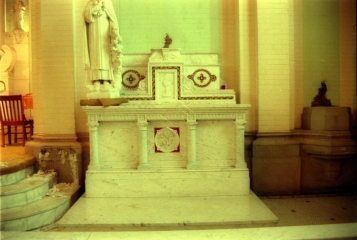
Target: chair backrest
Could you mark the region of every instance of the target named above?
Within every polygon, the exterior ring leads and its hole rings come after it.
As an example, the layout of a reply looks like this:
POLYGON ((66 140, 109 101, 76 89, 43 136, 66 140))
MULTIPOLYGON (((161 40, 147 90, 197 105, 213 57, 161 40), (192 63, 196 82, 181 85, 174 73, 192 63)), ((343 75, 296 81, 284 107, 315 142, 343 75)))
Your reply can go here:
POLYGON ((1 124, 2 126, 11 125, 23 125, 24 123, 24 113, 22 100, 22 96, 20 95, 9 95, 5 96, 0 96, 0 118, 1 124))

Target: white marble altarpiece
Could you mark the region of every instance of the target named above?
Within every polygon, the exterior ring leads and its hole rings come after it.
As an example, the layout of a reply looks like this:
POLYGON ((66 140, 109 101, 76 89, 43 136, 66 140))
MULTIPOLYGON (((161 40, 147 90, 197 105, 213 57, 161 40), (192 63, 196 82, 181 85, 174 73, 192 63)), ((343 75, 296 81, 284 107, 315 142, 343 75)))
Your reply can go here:
POLYGON ((154 49, 149 55, 128 55, 124 61, 122 78, 123 83, 121 95, 130 101, 119 106, 102 107, 98 106, 83 106, 84 110, 87 114, 90 133, 91 158, 86 177, 86 197, 106 196, 110 197, 167 196, 205 196, 228 195, 249 195, 249 174, 244 158, 244 136, 245 114, 250 105, 245 104, 235 104, 235 93, 229 89, 221 89, 224 82, 220 80, 220 70, 217 54, 181 54, 179 49, 154 49))
POLYGON ((86 175, 86 192, 70 210, 58 224, 63 227, 69 226, 94 228, 99 227, 134 229, 144 227, 175 228, 179 227, 200 228, 228 225, 235 227, 250 225, 261 226, 274 226, 278 220, 259 199, 250 190, 249 172, 244 159, 244 138, 245 114, 250 104, 236 104, 234 91, 225 87, 225 83, 220 78, 220 67, 217 54, 181 54, 179 49, 162 48, 152 50, 150 54, 123 55, 121 97, 129 100, 119 106, 82 106, 88 117, 88 124, 90 136, 90 162, 86 175))

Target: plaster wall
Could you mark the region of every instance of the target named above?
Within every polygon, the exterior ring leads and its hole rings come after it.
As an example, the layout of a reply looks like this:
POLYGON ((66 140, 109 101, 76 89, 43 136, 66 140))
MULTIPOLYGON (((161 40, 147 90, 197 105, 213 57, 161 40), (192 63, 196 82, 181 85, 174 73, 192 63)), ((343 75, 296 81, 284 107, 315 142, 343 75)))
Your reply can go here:
POLYGON ((74 43, 73 30, 73 15, 74 3, 59 1, 31 1, 31 37, 32 75, 34 98, 34 113, 36 120, 34 133, 40 135, 67 134, 75 134, 75 129, 74 94, 75 90, 74 85, 75 77, 73 41, 74 43))
POLYGON ((291 99, 290 90, 290 80, 289 75, 290 68, 289 59, 290 61, 289 50, 290 45, 289 38, 289 15, 287 14, 289 9, 289 1, 272 0, 268 2, 263 0, 257 0, 257 7, 258 50, 258 132, 287 132, 291 129, 290 120, 290 103, 291 99))
POLYGON ((249 132, 257 132, 258 114, 257 104, 258 94, 257 88, 258 74, 258 68, 257 31, 257 18, 256 1, 242 0, 239 5, 239 35, 240 39, 239 44, 239 90, 240 88, 239 98, 241 103, 249 103, 251 106, 246 115, 247 120, 246 131, 249 132))
POLYGON ((239 50, 240 52, 239 43, 239 30, 238 26, 239 16, 238 14, 239 10, 239 6, 238 1, 232 0, 227 0, 225 1, 221 0, 221 6, 220 4, 221 12, 221 47, 222 77, 227 83, 227 87, 235 90, 236 94, 236 98, 238 102, 240 102, 239 89, 239 50))
POLYGON ((220 13, 219 0, 183 0, 177 1, 155 0, 150 1, 136 0, 114 0, 113 4, 116 9, 119 23, 120 33, 123 38, 124 53, 147 53, 153 48, 160 48, 164 46, 164 39, 167 32, 173 40, 169 48, 181 48, 183 52, 220 52, 220 13))
POLYGON ((293 24, 291 36, 293 36, 293 48, 290 49, 292 55, 291 58, 291 68, 290 75, 294 81, 292 83, 294 87, 292 92, 291 90, 291 94, 294 98, 294 101, 290 101, 293 105, 294 113, 292 121, 294 128, 301 128, 301 117, 304 105, 304 81, 302 81, 304 74, 303 44, 303 31, 302 10, 303 12, 302 4, 302 0, 291 1, 291 8, 293 9, 291 13, 293 16, 293 24))
MULTIPOLYGON (((241 1, 237 4, 217 0, 205 1, 175 1, 168 4, 164 1, 158 0, 150 4, 143 1, 114 1, 112 1, 118 15, 120 32, 123 38, 124 53, 140 53, 149 52, 152 47, 162 47, 164 35, 168 32, 174 40, 172 46, 180 47, 185 52, 220 52, 222 56, 222 76, 237 93, 239 102, 253 104, 247 115, 248 124, 245 129, 250 132, 262 132, 283 132, 300 127, 300 117, 302 106, 309 105, 318 88, 319 80, 313 85, 307 78, 313 74, 305 67, 318 57, 307 51, 309 44, 315 44, 319 37, 330 39, 337 29, 332 26, 315 37, 304 37, 312 27, 306 21, 315 14, 312 25, 320 23, 333 13, 336 23, 340 14, 333 12, 316 14, 317 7, 303 1, 292 2, 241 1), (225 56, 224 51, 232 52, 230 56, 225 56), (223 21, 229 25, 221 25, 223 21), (231 11, 225 12, 224 8, 231 11)), ((79 100, 85 98, 85 73, 83 65, 83 23, 82 12, 88 0, 74 1, 63 19, 52 18, 47 24, 41 21, 40 11, 52 16, 61 8, 55 8, 55 2, 51 3, 51 9, 41 10, 39 1, 31 1, 32 7, 31 11, 38 13, 31 16, 32 33, 34 52, 41 36, 36 28, 56 25, 58 32, 63 24, 64 31, 46 37, 42 42, 50 46, 49 37, 67 44, 56 44, 56 49, 50 57, 51 61, 57 60, 56 64, 48 64, 42 69, 53 72, 51 65, 61 72, 57 77, 52 74, 51 78, 56 79, 63 75, 73 76, 74 80, 68 84, 60 81, 54 81, 56 92, 52 92, 50 96, 59 96, 57 103, 60 107, 64 100, 74 102, 74 110, 61 111, 63 115, 61 122, 75 118, 75 132, 87 132, 86 116, 79 108, 79 100), (70 86, 75 86, 75 99, 64 98, 62 93, 70 91, 70 86), (68 70, 62 72, 59 68, 68 70)), ((340 84, 339 77, 335 80, 341 88, 348 89, 350 94, 343 94, 342 104, 355 104, 353 91, 355 67, 349 66, 348 70, 340 73, 346 84, 340 84)), ((325 48, 333 52, 329 55, 331 59, 337 51, 337 56, 333 63, 335 68, 352 59, 353 54, 347 51, 351 45, 350 41, 346 44, 340 43, 344 47, 340 58, 338 50, 331 50, 334 46, 332 42, 324 40, 325 48)), ((36 64, 43 60, 39 50, 32 57, 32 78, 42 79, 38 74, 43 74, 36 70, 36 64)), ((39 115, 43 113, 44 104, 34 100, 39 115)), ((37 121, 37 129, 42 132, 43 118, 37 121)), ((44 92, 42 84, 35 84, 39 92, 44 92)), ((332 93, 330 85, 328 95, 336 96, 341 94, 332 93)), ((349 35, 342 35, 341 39, 347 39, 349 35)), ((334 6, 331 0, 326 6, 334 6)), ((350 18, 345 18, 344 22, 351 22, 350 18)), ((321 71, 322 65, 317 68, 321 71)))
MULTIPOLYGON (((264 131, 280 131, 300 127, 299 123, 302 106, 309 106, 323 75, 328 77, 329 96, 333 104, 352 107, 352 113, 356 113, 355 52, 355 31, 351 31, 355 22, 355 2, 348 0, 310 1, 302 0, 286 3, 270 1, 239 1, 239 3, 215 0, 207 1, 198 0, 189 2, 179 1, 168 2, 160 0, 148 3, 144 1, 114 0, 113 3, 118 16, 121 34, 124 40, 124 53, 147 52, 153 47, 161 47, 166 32, 170 34, 174 40, 172 46, 180 47, 186 52, 222 52, 224 39, 234 39, 238 53, 232 55, 222 67, 223 71, 230 60, 235 60, 236 64, 232 66, 233 72, 239 70, 239 75, 231 79, 234 74, 226 79, 239 94, 238 100, 242 103, 251 103, 252 107, 247 116, 248 121, 247 130, 253 132, 258 131, 258 105, 254 103, 260 99, 259 110, 260 127, 264 131), (282 71, 279 61, 277 52, 290 54, 289 59, 279 59, 291 65, 282 71), (272 46, 269 40, 279 42, 283 33, 286 43, 280 44, 280 50, 272 46), (291 83, 288 91, 279 78, 288 78, 296 83, 291 83), (277 112, 264 107, 264 104, 272 106, 269 102, 279 104, 277 112), (278 35, 274 33, 277 25, 286 29, 278 35), (272 119, 282 122, 287 126, 271 125, 272 119), (231 26, 220 25, 224 19, 230 20, 231 26), (273 75, 265 73, 268 68, 277 75, 272 80, 273 75), (258 70, 259 74, 259 93, 256 85, 258 70), (280 95, 279 90, 285 90, 291 94, 280 95), (282 24, 271 24, 272 21, 282 21, 282 24), (230 9, 230 13, 222 12, 223 8, 230 9), (283 102, 290 102, 289 106, 281 106, 283 102), (258 15, 256 5, 261 6, 258 15), (286 12, 293 16, 294 21, 288 16, 286 12), (281 76, 289 70, 289 75, 281 76), (256 56, 260 56, 259 64, 256 56), (291 109, 288 114, 287 107, 291 109)), ((30 82, 34 84, 37 93, 41 93, 50 100, 55 96, 57 101, 50 103, 53 111, 45 122, 44 110, 48 101, 44 101, 42 96, 34 96, 35 111, 37 111, 36 132, 52 132, 53 126, 49 125, 48 130, 43 130, 54 114, 61 115, 57 122, 61 131, 70 132, 87 132, 86 117, 78 107, 79 99, 84 98, 85 73, 83 67, 83 30, 82 11, 88 0, 44 3, 30 0, 28 9, 31 29, 30 51, 30 82), (46 72, 50 71, 51 85, 55 90, 44 89, 43 83, 35 83, 43 77, 41 68, 46 72), (41 65, 42 57, 41 48, 49 52, 49 62, 41 65), (65 100, 74 103, 75 110, 67 108, 61 109, 65 100), (67 119, 75 119, 75 126, 63 128, 67 119), (73 79, 69 84, 53 79, 62 79, 69 76, 73 79), (75 99, 65 97, 67 93, 73 91, 75 85, 75 99), (45 36, 41 36, 41 32, 49 32, 45 36), (60 72, 57 76, 51 73, 60 72), (46 16, 46 21, 40 20, 46 16)), ((232 71, 224 71, 221 75, 228 74, 232 71)), ((5 24, 2 18, 2 30, 5 24)))
POLYGON ((321 81, 327 80, 328 91, 327 95, 333 105, 340 105, 340 54, 339 33, 340 29, 339 22, 339 0, 316 1, 302 0, 303 10, 303 39, 304 45, 303 49, 304 59, 304 106, 310 106, 313 99, 316 95, 321 81))
POLYGON ((344 107, 347 106, 351 107, 354 118, 353 122, 355 126, 357 122, 356 115, 356 106, 357 102, 356 95, 357 90, 356 83, 356 11, 352 11, 356 8, 356 1, 343 0, 339 2, 339 25, 340 33, 339 37, 340 57, 340 93, 340 101, 339 105, 344 107))
POLYGON ((33 113, 36 119, 36 123, 34 123, 34 133, 42 127, 43 123, 43 118, 44 112, 41 111, 42 106, 41 103, 41 94, 43 90, 41 82, 42 77, 41 64, 41 29, 41 6, 40 1, 31 1, 29 7, 28 11, 30 11, 30 23, 29 46, 29 52, 30 62, 29 60, 30 68, 30 80, 32 87, 32 92, 37 92, 33 96, 33 102, 34 106, 33 113))

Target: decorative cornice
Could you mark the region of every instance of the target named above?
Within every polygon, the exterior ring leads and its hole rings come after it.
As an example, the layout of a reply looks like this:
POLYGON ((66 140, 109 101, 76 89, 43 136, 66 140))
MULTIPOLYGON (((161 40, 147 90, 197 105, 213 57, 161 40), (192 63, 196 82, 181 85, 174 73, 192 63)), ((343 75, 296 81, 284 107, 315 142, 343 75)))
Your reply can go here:
POLYGON ((98 121, 135 121, 137 120, 137 116, 135 115, 126 115, 123 114, 119 115, 98 115, 98 121))
POLYGON ((215 113, 211 114, 207 113, 205 114, 197 114, 196 117, 197 119, 202 120, 221 120, 236 119, 236 115, 234 113, 230 114, 220 113, 215 113))
POLYGON ((180 112, 176 111, 178 110, 177 106, 173 106, 169 109, 167 106, 160 109, 154 106, 152 108, 148 106, 144 108, 115 108, 107 109, 109 108, 95 109, 96 108, 91 109, 87 107, 83 110, 89 115, 88 119, 90 119, 88 125, 94 125, 102 121, 136 121, 140 122, 147 121, 156 121, 177 120, 190 122, 194 122, 202 120, 231 120, 235 121, 240 124, 245 124, 244 113, 236 113, 242 111, 246 111, 245 108, 241 109, 233 108, 235 109, 226 108, 214 109, 206 107, 200 109, 191 107, 186 109, 180 109, 180 112), (237 114, 242 117, 244 118, 237 118, 237 114))

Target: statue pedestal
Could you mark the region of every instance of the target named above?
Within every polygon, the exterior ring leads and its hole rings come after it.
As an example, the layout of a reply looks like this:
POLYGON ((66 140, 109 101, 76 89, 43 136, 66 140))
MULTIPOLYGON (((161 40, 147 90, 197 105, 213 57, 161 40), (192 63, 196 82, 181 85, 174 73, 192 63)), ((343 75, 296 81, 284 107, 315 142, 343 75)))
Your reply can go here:
POLYGON ((350 191, 354 189, 357 183, 356 178, 357 167, 356 160, 356 143, 351 136, 350 128, 352 120, 351 108, 347 107, 307 107, 303 109, 302 122, 302 128, 293 131, 301 136, 301 179, 301 192, 305 194, 310 193, 337 192, 350 191))
POLYGON ((334 131, 346 131, 350 129, 352 118, 351 110, 350 107, 306 107, 303 109, 302 120, 302 128, 308 130, 313 130, 334 131))

